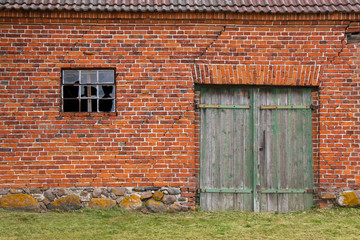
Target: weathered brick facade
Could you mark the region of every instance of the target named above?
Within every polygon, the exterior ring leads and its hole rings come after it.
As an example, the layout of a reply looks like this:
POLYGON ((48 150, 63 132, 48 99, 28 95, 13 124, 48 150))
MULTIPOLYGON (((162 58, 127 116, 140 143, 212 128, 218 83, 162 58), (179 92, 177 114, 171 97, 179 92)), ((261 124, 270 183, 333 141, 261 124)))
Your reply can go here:
POLYGON ((313 115, 314 175, 321 206, 326 206, 328 199, 333 199, 336 192, 345 188, 360 188, 360 86, 359 73, 360 55, 357 44, 347 44, 346 33, 360 31, 358 14, 277 14, 183 13, 141 13, 1 11, 0 16, 0 188, 116 187, 155 186, 180 187, 190 206, 194 207, 199 167, 199 116, 195 106, 197 93, 194 88, 196 84, 228 84, 294 86, 315 86, 318 91, 314 92, 314 103, 317 107, 313 115), (65 68, 111 68, 116 70, 116 113, 62 113, 60 92, 61 71, 65 68))

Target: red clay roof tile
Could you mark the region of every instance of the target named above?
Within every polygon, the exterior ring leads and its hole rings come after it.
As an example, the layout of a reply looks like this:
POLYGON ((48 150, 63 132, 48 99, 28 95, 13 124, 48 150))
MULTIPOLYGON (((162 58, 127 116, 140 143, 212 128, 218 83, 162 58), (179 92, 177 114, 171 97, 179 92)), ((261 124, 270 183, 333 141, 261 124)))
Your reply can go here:
POLYGON ((96 10, 107 11, 157 11, 161 12, 168 11, 184 11, 217 12, 222 11, 227 12, 250 13, 254 12, 273 13, 314 13, 337 12, 360 12, 360 0, 0 0, 0 9, 48 10, 65 10, 88 11, 96 10))

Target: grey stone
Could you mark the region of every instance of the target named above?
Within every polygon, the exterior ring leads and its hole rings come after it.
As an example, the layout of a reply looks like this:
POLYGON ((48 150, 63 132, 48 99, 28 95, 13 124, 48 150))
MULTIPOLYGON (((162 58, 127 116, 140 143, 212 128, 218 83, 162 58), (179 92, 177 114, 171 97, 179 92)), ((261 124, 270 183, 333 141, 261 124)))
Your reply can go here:
POLYGON ((111 191, 113 193, 117 196, 125 196, 126 191, 127 189, 123 187, 115 187, 117 188, 112 188, 111 191))
POLYGON ((87 191, 86 192, 85 190, 81 192, 80 195, 80 201, 83 202, 87 202, 91 201, 91 193, 87 191))
POLYGON ((148 211, 150 210, 145 207, 143 208, 141 208, 140 211, 141 213, 145 214, 149 214, 152 212, 148 211))
POLYGON ((41 193, 41 189, 37 188, 31 188, 30 190, 30 194, 40 194, 41 193))
POLYGON ((8 194, 9 190, 7 189, 0 189, 0 195, 4 195, 8 194))
POLYGON ((21 189, 10 189, 9 192, 11 194, 18 194, 23 193, 23 190, 21 189))
POLYGON ((168 191, 169 194, 172 195, 177 195, 181 193, 181 190, 178 188, 169 188, 168 191))
POLYGON ((185 212, 189 210, 189 207, 185 206, 181 206, 181 211, 185 212))
POLYGON ((50 201, 46 198, 45 197, 42 201, 45 205, 49 205, 50 203, 50 201))
POLYGON ((58 195, 60 197, 68 195, 68 191, 66 189, 62 188, 60 190, 59 188, 58 195))
POLYGON ((51 191, 53 190, 48 189, 50 190, 45 191, 44 193, 44 197, 48 199, 48 200, 52 202, 53 201, 56 199, 56 195, 51 191))
POLYGON ((183 202, 187 201, 187 199, 183 197, 179 197, 178 200, 179 202, 183 202))
POLYGON ((83 190, 80 194, 80 197, 88 197, 89 193, 90 192, 84 191, 83 190))
POLYGON ((105 189, 101 192, 102 196, 103 194, 107 199, 110 195, 107 189, 105 189))
POLYGON ((113 193, 110 193, 110 198, 114 200, 116 200, 117 196, 113 193))
POLYGON ((182 206, 177 203, 175 203, 171 205, 170 204, 169 209, 176 211, 181 211, 182 210, 182 206))
POLYGON ((116 203, 119 204, 122 202, 125 197, 120 197, 116 199, 116 203))
POLYGON ((134 190, 133 191, 137 192, 141 192, 145 191, 145 188, 141 187, 136 187, 132 189, 134 190))
POLYGON ((47 210, 47 208, 44 202, 39 202, 39 208, 42 210, 47 210))
POLYGON ((146 206, 150 211, 155 213, 162 212, 166 211, 167 209, 166 207, 162 202, 154 200, 155 199, 150 199, 146 202, 145 206, 146 204, 146 206))
POLYGON ((167 205, 173 204, 176 200, 176 197, 173 195, 165 195, 162 200, 163 203, 167 205))
POLYGON ((156 191, 162 188, 160 187, 145 187, 145 191, 156 191))
POLYGON ((153 193, 151 192, 146 192, 142 194, 141 199, 141 200, 145 200, 150 199, 153 195, 153 193))
POLYGON ((98 188, 95 188, 92 193, 92 197, 96 198, 100 197, 102 190, 98 188))

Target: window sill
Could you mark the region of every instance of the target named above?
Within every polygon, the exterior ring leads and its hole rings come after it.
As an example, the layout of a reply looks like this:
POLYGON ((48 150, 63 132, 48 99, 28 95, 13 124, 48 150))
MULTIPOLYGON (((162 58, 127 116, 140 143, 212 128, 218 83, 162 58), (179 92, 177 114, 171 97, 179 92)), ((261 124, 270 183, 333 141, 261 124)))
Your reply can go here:
POLYGON ((115 112, 60 112, 60 116, 80 117, 106 117, 117 116, 117 113, 115 112))

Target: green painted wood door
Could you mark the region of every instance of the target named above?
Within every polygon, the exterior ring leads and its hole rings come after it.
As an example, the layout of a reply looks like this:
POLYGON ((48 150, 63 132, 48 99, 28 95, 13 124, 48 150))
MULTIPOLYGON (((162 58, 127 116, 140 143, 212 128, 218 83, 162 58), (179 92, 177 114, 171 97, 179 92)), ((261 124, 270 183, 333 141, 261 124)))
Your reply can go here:
POLYGON ((201 87, 201 143, 200 166, 200 206, 206 210, 226 210, 230 209, 260 212, 284 212, 308 209, 312 206, 313 200, 312 158, 311 111, 310 106, 312 102, 310 88, 279 88, 201 87))

